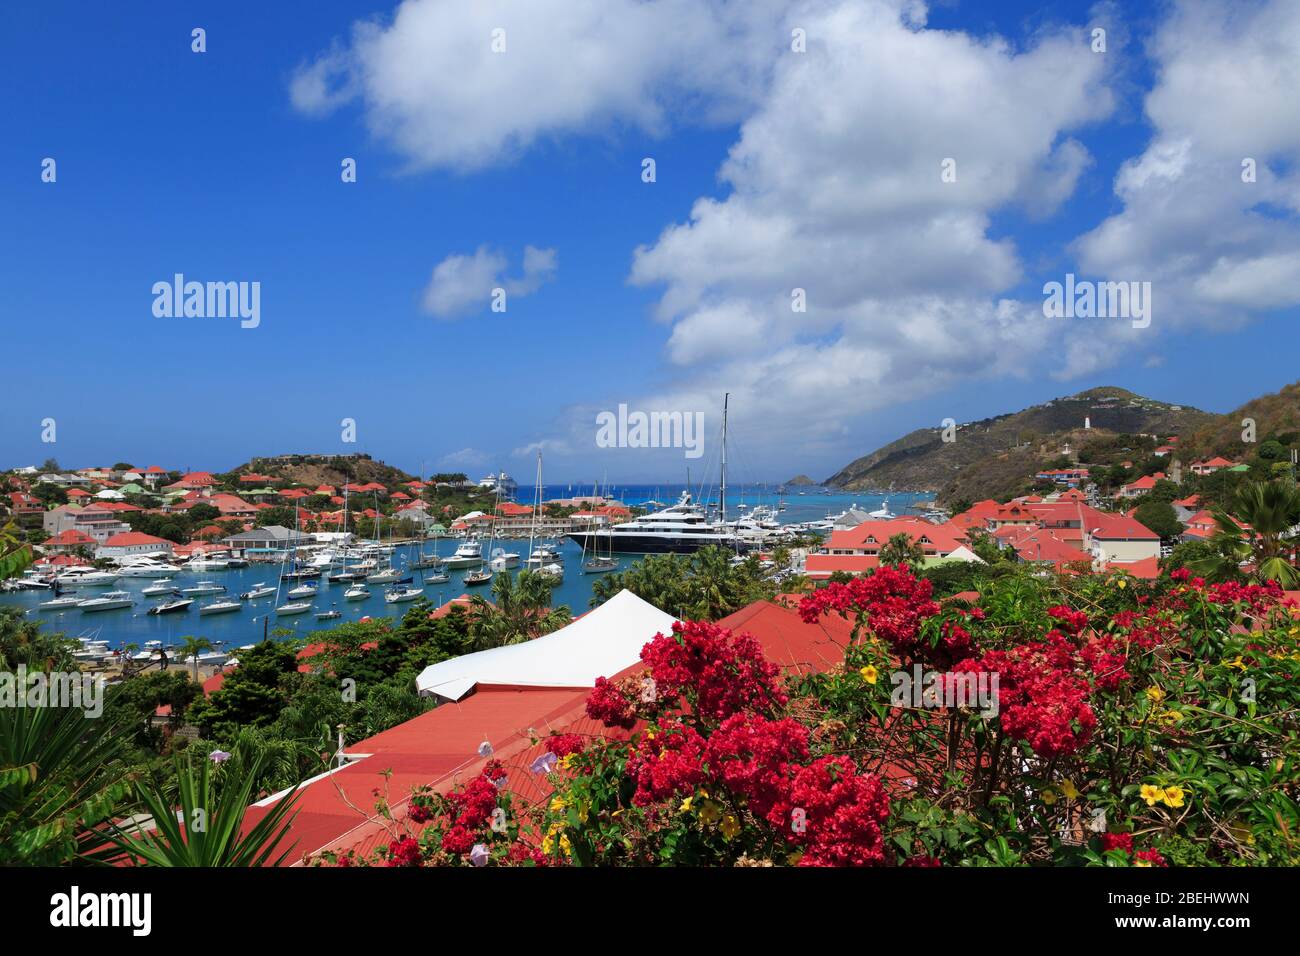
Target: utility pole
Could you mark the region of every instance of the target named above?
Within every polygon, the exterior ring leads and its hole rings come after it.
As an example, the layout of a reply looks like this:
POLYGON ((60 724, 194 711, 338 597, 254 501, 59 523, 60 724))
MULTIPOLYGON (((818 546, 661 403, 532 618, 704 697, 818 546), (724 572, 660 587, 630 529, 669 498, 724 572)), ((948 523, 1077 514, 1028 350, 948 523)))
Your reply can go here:
POLYGON ((724 526, 726 522, 726 480, 727 458, 727 421, 728 415, 729 393, 725 393, 722 428, 721 465, 720 493, 721 503, 721 520, 724 526))

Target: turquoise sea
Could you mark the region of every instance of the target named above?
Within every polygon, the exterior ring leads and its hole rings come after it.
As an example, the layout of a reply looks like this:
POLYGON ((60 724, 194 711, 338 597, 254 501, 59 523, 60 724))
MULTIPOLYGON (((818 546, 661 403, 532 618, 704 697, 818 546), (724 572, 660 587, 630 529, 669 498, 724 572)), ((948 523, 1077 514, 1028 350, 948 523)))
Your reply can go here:
MULTIPOLYGON (((0 604, 22 606, 31 617, 71 636, 105 640, 114 649, 130 642, 142 647, 147 640, 177 645, 185 636, 202 636, 229 649, 261 640, 264 634, 278 628, 290 630, 295 638, 365 617, 400 617, 411 605, 387 605, 383 599, 384 585, 371 585, 372 596, 365 601, 347 602, 342 598, 347 584, 331 584, 322 577, 314 606, 315 610, 339 609, 343 618, 317 622, 313 612, 278 618, 274 615, 275 596, 244 604, 242 611, 200 617, 197 607, 214 599, 205 595, 184 612, 155 616, 146 613, 159 599, 138 593, 151 582, 143 578, 122 578, 111 588, 85 589, 88 596, 111 589, 125 590, 138 595, 135 607, 86 614, 76 609, 44 613, 37 606, 52 596, 45 590, 0 594, 0 604)), ((778 499, 786 501, 786 510, 777 515, 782 524, 816 520, 854 505, 869 511, 879 507, 885 498, 880 495, 824 493, 813 489, 789 489, 782 497, 758 485, 728 488, 728 515, 735 516, 738 505, 777 504, 778 499)), ((594 576, 581 573, 581 548, 566 539, 563 544, 565 578, 555 589, 553 603, 567 604, 576 615, 588 610, 594 576)), ((280 565, 262 565, 224 571, 184 572, 175 579, 178 587, 209 579, 225 586, 229 595, 235 597, 261 581, 275 587, 280 565)), ((684 486, 638 485, 610 489, 609 493, 630 506, 650 500, 673 503, 684 486)), ((468 589, 461 583, 465 572, 458 569, 447 584, 427 586, 425 593, 435 607, 470 590, 490 598, 490 584, 468 589)), ((914 501, 928 499, 929 495, 896 493, 889 498, 890 510, 902 516, 914 501)), ((546 499, 591 494, 576 487, 551 485, 543 490, 546 499)), ((402 546, 393 553, 394 564, 400 568, 413 561, 417 546, 402 546)), ((527 557, 528 539, 497 541, 498 546, 527 557)), ((456 548, 456 539, 438 540, 437 553, 447 556, 456 548)), ((621 568, 633 563, 639 556, 619 555, 621 568)), ((424 545, 426 551, 433 551, 432 540, 424 545)), ((520 499, 532 497, 521 488, 520 499)), ((417 584, 421 573, 413 572, 417 584)))

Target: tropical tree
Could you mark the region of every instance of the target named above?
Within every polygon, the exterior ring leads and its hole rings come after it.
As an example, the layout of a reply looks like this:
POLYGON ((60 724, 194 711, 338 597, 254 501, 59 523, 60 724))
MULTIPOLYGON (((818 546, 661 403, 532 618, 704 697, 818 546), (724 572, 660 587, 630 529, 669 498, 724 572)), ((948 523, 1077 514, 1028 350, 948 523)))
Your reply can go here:
POLYGON ((228 771, 214 769, 218 761, 234 755, 215 752, 201 761, 197 769, 189 754, 174 760, 178 790, 176 803, 147 783, 136 782, 135 793, 152 817, 150 825, 126 827, 111 823, 101 833, 113 846, 97 859, 116 862, 126 858, 137 864, 165 867, 255 867, 280 865, 295 848, 290 844, 276 855, 297 813, 291 813, 300 791, 290 788, 246 834, 242 829, 247 808, 256 797, 255 787, 267 758, 264 753, 238 763, 228 771))
POLYGON ((206 638, 200 637, 186 636, 182 638, 181 654, 182 660, 188 657, 191 661, 193 678, 195 683, 199 683, 198 657, 201 652, 212 650, 212 643, 206 638))
POLYGON ((14 522, 10 521, 0 528, 0 581, 19 575, 33 561, 32 548, 24 542, 22 534, 14 522))
POLYGON ((1294 540, 1288 536, 1300 522, 1300 490, 1288 482, 1275 481, 1263 483, 1252 482, 1242 486, 1234 497, 1232 512, 1219 506, 1212 511, 1217 527, 1211 541, 1216 553, 1188 563, 1189 569, 1211 581, 1227 580, 1240 564, 1249 561, 1254 565, 1253 578, 1262 581, 1274 580, 1288 589, 1300 583, 1300 572, 1288 557, 1294 548, 1294 540))
POLYGON ((90 731, 85 711, 79 708, 46 706, 0 707, 0 865, 58 865, 72 860, 91 829, 121 810, 130 792, 126 762, 130 727, 119 721, 102 720, 90 731))
POLYGON ((919 570, 924 566, 925 557, 923 548, 912 536, 905 532, 900 532, 891 536, 879 550, 879 561, 882 566, 893 566, 906 565, 912 569, 919 570))
POLYGON ((568 606, 550 607, 553 586, 549 578, 539 572, 525 569, 515 577, 508 573, 495 574, 491 587, 494 600, 490 602, 480 595, 471 596, 469 635, 475 650, 490 648, 527 641, 565 626, 573 619, 568 606))
POLYGON ((755 556, 733 564, 731 552, 717 547, 706 547, 689 556, 673 554, 651 555, 622 572, 605 576, 594 584, 591 605, 597 606, 626 588, 658 608, 684 617, 717 620, 757 600, 770 599, 775 595, 775 586, 755 556))

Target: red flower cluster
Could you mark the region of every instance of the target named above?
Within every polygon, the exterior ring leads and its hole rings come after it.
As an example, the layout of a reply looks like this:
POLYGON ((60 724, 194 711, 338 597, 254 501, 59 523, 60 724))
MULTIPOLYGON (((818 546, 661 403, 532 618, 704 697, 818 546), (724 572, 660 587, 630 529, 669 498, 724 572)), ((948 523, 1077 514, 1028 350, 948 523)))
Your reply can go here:
POLYGON ((801 768, 794 779, 789 798, 792 806, 803 810, 804 825, 802 833, 787 827, 789 839, 803 848, 800 866, 852 866, 879 865, 887 862, 881 827, 889 815, 889 800, 876 775, 859 774, 852 759, 842 756, 827 756, 801 768))
POLYGON ((734 714, 744 711, 767 713, 786 703, 788 698, 780 688, 780 668, 764 658, 760 644, 748 634, 737 635, 708 621, 674 622, 671 635, 658 635, 641 650, 641 659, 648 665, 657 693, 656 708, 663 709, 682 699, 689 703, 696 718, 707 721, 721 721, 734 714))
POLYGON ((1157 851, 1153 849, 1139 851, 1135 856, 1135 860, 1146 862, 1154 866, 1161 867, 1167 867, 1168 865, 1164 857, 1157 851))
POLYGON ((1050 631, 1043 641, 1030 643, 1005 651, 992 651, 958 665, 957 670, 997 672, 999 676, 999 704, 1003 730, 1014 739, 1026 741, 1038 756, 1049 758, 1074 752, 1089 739, 1098 721, 1088 701, 1091 686, 1075 674, 1076 658, 1073 646, 1058 631, 1050 631))
POLYGON ((680 794, 692 792, 704 779, 703 764, 705 741, 695 730, 673 719, 664 723, 657 732, 646 731, 626 763, 626 774, 637 784, 632 803, 642 806, 680 794))
POLYGON ((867 624, 876 635, 885 640, 900 658, 922 661, 928 661, 933 650, 920 634, 922 621, 939 613, 940 606, 931 599, 932 585, 929 580, 919 580, 906 570, 882 566, 868 576, 854 579, 850 582, 831 584, 805 597, 800 603, 799 612, 805 622, 812 623, 825 613, 855 611, 865 615, 867 624))
POLYGON ((1073 634, 1079 634, 1088 625, 1088 616, 1086 612, 1076 611, 1064 605, 1059 605, 1048 609, 1046 614, 1059 621, 1067 632, 1073 634))
POLYGON ((1131 854, 1134 848, 1133 833, 1105 833, 1101 835, 1100 841, 1103 852, 1119 849, 1131 854))
POLYGON ((417 867, 421 865, 421 851, 418 841, 410 837, 390 842, 388 849, 388 867, 417 867))
POLYGON ((1222 604, 1245 605, 1252 614, 1258 615, 1266 613, 1283 597, 1283 591, 1277 582, 1271 581, 1264 585, 1248 585, 1235 582, 1228 582, 1212 585, 1204 591, 1206 600, 1211 603, 1222 604))
POLYGON ((544 745, 548 751, 561 758, 580 752, 585 748, 586 741, 583 736, 571 733, 552 735, 545 741, 544 745))
POLYGON ((486 825, 497 808, 498 788, 493 781, 501 778, 506 773, 498 761, 492 761, 484 768, 483 772, 462 789, 447 794, 446 799, 452 824, 442 836, 441 846, 446 851, 457 855, 467 853, 478 840, 475 832, 486 825))
POLYGON ((1112 691, 1118 688, 1122 681, 1132 676, 1126 671, 1127 655, 1119 642, 1112 635, 1096 635, 1087 641, 1080 650, 1080 658, 1086 667, 1091 671, 1095 687, 1104 690, 1112 691))
POLYGON ((592 718, 603 722, 606 726, 630 729, 635 725, 637 718, 633 703, 623 692, 618 685, 604 677, 598 677, 586 703, 586 712, 592 718))
POLYGON ((808 758, 808 730, 793 718, 773 721, 761 716, 737 714, 727 719, 709 738, 707 744, 708 764, 715 777, 732 792, 744 798, 750 811, 779 829, 790 827, 790 789, 799 766, 797 762, 808 758))

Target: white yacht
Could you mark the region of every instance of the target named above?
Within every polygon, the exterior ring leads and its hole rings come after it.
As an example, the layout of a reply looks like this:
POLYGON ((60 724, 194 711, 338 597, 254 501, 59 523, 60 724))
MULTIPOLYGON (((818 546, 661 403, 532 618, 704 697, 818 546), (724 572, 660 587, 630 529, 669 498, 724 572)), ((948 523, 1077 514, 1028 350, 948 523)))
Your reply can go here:
POLYGON ((385 601, 390 604, 402 603, 416 600, 423 596, 423 589, 416 587, 404 587, 391 589, 385 593, 385 601))
POLYGON ((365 600, 371 596, 371 591, 361 583, 356 583, 345 591, 344 596, 345 600, 352 601, 365 600))
POLYGON ((110 585, 118 579, 118 573, 107 571, 99 571, 89 567, 73 567, 55 577, 55 582, 59 590, 110 585))
POLYGON ((77 606, 84 612, 101 611, 132 607, 136 599, 127 591, 109 591, 96 598, 81 601, 77 606))
POLYGON ((277 593, 277 588, 269 586, 263 582, 253 584, 250 590, 240 594, 241 600, 256 600, 263 597, 274 595, 277 593))
POLYGON ((228 598, 221 598, 211 602, 200 606, 198 611, 200 615, 204 615, 231 612, 240 610, 242 606, 241 602, 228 598))
POLYGON ((218 554, 210 555, 194 555, 183 566, 185 570, 197 571, 227 570, 231 564, 228 559, 218 554))
POLYGON ((467 539, 459 545, 453 555, 446 559, 444 567, 451 569, 456 569, 478 567, 484 563, 481 542, 476 539, 467 539))
POLYGON ((194 585, 181 589, 182 594, 193 596, 201 596, 226 592, 226 587, 213 581, 199 581, 194 585))
POLYGON ((311 610, 312 606, 311 602, 307 601, 285 603, 275 609, 275 613, 280 616, 290 615, 303 613, 311 610))
POLYGON ((310 582, 293 588, 288 591, 287 595, 290 599, 313 598, 318 592, 318 585, 314 582, 310 582))
POLYGON ((73 595, 71 596, 62 596, 39 604, 40 609, 46 611, 55 611, 64 610, 76 607, 84 600, 84 598, 73 595))
POLYGON ((151 582, 149 585, 142 589, 142 594, 146 596, 156 596, 176 594, 179 592, 171 579, 158 579, 151 582))
POLYGON ((692 553, 706 546, 716 546, 732 550, 743 550, 746 544, 735 532, 721 523, 709 520, 700 506, 695 504, 689 492, 684 491, 676 504, 662 510, 611 527, 571 533, 567 536, 594 554, 627 553, 692 553))
POLYGON ((153 558, 137 558, 119 567, 118 574, 123 577, 146 578, 156 579, 162 577, 175 575, 181 571, 181 567, 153 558))

